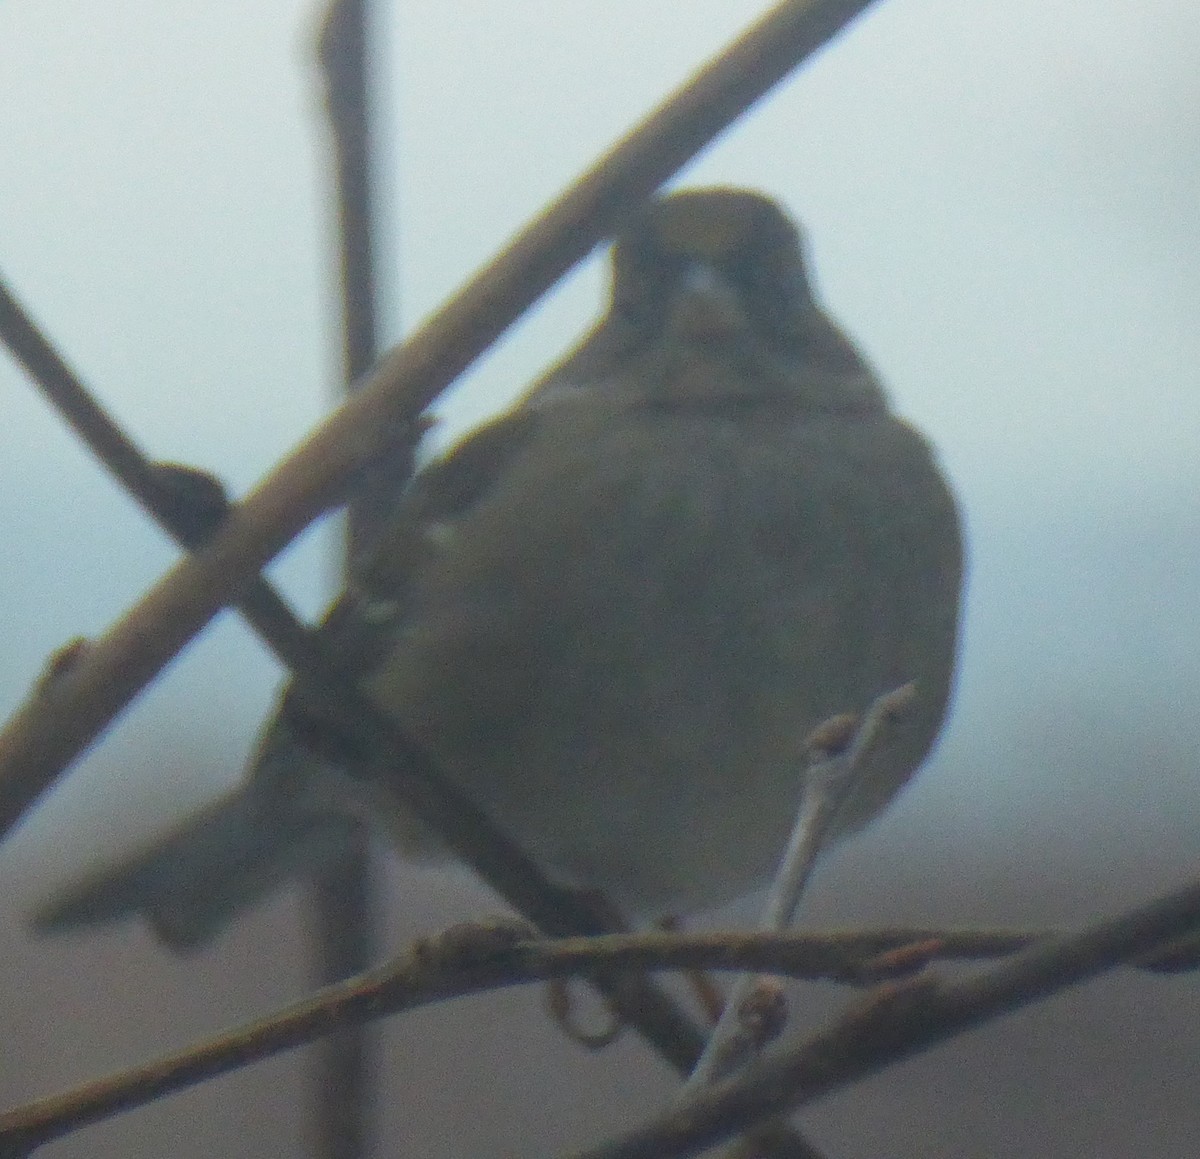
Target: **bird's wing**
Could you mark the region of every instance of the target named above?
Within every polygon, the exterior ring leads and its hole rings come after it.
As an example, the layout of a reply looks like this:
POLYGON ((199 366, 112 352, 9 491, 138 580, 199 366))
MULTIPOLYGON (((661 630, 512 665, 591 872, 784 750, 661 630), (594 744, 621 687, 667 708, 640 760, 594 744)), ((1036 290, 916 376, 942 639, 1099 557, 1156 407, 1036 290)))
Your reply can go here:
MULTIPOLYGON (((163 943, 180 952, 208 942, 239 912, 289 879, 311 873, 346 849, 363 823, 356 802, 318 789, 324 758, 304 747, 304 732, 285 719, 281 707, 261 734, 244 784, 181 823, 176 829, 134 854, 65 885, 30 915, 30 924, 41 933, 116 922, 140 913, 163 943)), ((493 420, 420 473, 401 502, 386 533, 358 571, 354 585, 332 606, 319 631, 350 674, 367 675, 393 647, 407 585, 436 538, 438 529, 481 500, 513 454, 523 446, 537 420, 532 412, 518 411, 493 420)))
POLYGON ((319 630, 329 649, 339 658, 345 671, 358 677, 370 674, 393 647, 407 611, 407 596, 413 580, 453 523, 486 497, 513 457, 525 447, 541 421, 535 410, 519 408, 499 416, 464 438, 445 455, 431 462, 416 476, 385 531, 365 558, 356 562, 348 588, 327 613, 319 630))

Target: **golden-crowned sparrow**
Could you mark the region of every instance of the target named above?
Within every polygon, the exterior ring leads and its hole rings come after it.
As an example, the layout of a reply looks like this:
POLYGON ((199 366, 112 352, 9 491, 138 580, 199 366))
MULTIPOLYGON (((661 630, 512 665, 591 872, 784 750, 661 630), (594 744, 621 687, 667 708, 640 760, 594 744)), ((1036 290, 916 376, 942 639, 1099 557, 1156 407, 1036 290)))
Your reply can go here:
MULTIPOLYGON (((680 192, 649 203, 616 240, 611 308, 580 346, 509 409, 417 474, 388 530, 325 621, 325 637, 457 784, 553 876, 603 891, 616 904, 642 916, 720 903, 761 884, 780 857, 802 789, 806 734, 833 713, 862 711, 882 692, 914 681, 916 702, 871 752, 833 829, 844 834, 874 817, 912 775, 932 745, 946 709, 955 658, 962 555, 956 506, 924 438, 893 414, 871 369, 813 298, 797 230, 773 202, 753 192, 723 188, 680 192)), ((329 799, 292 790, 319 763, 284 712, 267 729, 246 788, 102 887, 91 884, 45 912, 51 924, 140 908, 179 944, 204 937, 250 896, 338 842, 350 822, 329 799)), ((392 819, 408 852, 436 848, 402 817, 392 819)))

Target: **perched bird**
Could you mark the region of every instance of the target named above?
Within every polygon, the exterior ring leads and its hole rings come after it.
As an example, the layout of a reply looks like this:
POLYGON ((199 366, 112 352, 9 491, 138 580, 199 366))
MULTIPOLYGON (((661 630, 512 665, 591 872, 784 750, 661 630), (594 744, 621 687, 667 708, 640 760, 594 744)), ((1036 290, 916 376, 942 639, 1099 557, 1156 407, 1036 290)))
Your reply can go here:
MULTIPOLYGON (((325 620, 324 636, 456 783, 555 878, 602 891, 618 906, 643 917, 709 906, 751 891, 772 873, 800 800, 806 734, 832 714, 863 711, 878 695, 912 680, 916 701, 870 754, 834 825, 835 837, 860 827, 883 809, 919 766, 936 738, 951 693, 963 562, 956 505, 924 438, 892 412, 873 371, 814 299, 798 231, 775 203, 752 191, 718 188, 680 192, 649 203, 614 243, 611 307, 581 345, 508 410, 417 474, 387 531, 325 620)), ((250 897, 336 841, 350 821, 331 795, 313 791, 321 763, 283 713, 267 726, 245 788, 133 865, 72 892, 42 913, 43 926, 98 919, 136 908, 179 945, 205 938, 250 897)), ((391 819, 406 852, 434 852, 437 843, 405 817, 391 819)))

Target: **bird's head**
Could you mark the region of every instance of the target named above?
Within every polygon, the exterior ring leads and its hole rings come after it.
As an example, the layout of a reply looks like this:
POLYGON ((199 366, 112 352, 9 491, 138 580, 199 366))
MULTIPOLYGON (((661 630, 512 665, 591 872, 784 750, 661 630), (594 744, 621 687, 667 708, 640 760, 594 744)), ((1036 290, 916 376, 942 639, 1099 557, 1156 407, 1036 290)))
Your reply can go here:
POLYGON ((869 366, 816 301, 807 275, 801 231, 773 200, 753 191, 726 186, 680 191, 648 202, 618 233, 612 251, 611 307, 590 334, 533 389, 534 408, 601 389, 604 396, 640 400, 658 407, 778 405, 818 412, 872 412, 887 409, 885 396, 869 366))
POLYGON ((612 305, 605 323, 605 338, 632 357, 640 350, 677 368, 703 364, 699 373, 667 373, 662 379, 668 395, 692 393, 759 397, 800 396, 815 406, 878 406, 883 399, 868 367, 814 299, 805 264, 801 231, 773 200, 750 190, 719 187, 681 191, 650 202, 621 232, 613 247, 612 305))
POLYGON ((726 187, 681 192, 650 203, 617 240, 613 254, 612 310, 622 322, 645 332, 667 333, 685 340, 731 340, 737 338, 786 346, 794 337, 794 320, 813 307, 798 229, 770 199, 753 192, 726 187))

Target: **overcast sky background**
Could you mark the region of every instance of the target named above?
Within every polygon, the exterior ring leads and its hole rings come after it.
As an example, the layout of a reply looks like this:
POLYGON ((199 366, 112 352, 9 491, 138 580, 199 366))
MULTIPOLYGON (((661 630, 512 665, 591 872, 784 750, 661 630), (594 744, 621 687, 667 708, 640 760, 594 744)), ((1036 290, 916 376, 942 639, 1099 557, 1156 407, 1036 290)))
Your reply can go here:
MULTIPOLYGON (((834 857, 819 887, 829 894, 913 841, 960 868, 984 854, 1040 883, 1068 920, 1179 882, 1195 867, 1200 786, 1200 325, 1200 8, 1173 0, 1013 1, 887 0, 709 149, 680 182, 749 184, 777 195, 806 225, 819 292, 880 369, 898 408, 932 436, 960 497, 969 529, 971 566, 958 700, 939 754, 885 821, 834 857)), ((153 455, 211 468, 241 494, 327 409, 335 380, 326 159, 310 3, 11 0, 0 6, 0 271, 114 413, 153 455)), ((764 5, 733 0, 409 1, 382 12, 381 123, 387 123, 388 338, 411 329, 539 207, 764 5)), ((0 882, 14 909, 230 784, 274 691, 275 666, 233 617, 223 617, 78 765, 0 852, 0 882)), ((8 611, 0 667, 0 712, 16 706, 50 652, 72 636, 100 633, 172 562, 174 550, 79 448, 10 362, 0 356, 0 572, 8 611)), ((586 326, 601 304, 602 268, 592 260, 550 297, 444 401, 445 436, 502 404, 586 326)), ((317 614, 330 587, 329 539, 313 535, 274 569, 307 612, 317 614)))

